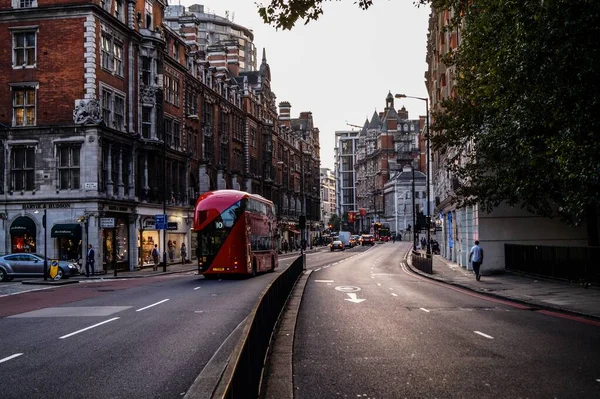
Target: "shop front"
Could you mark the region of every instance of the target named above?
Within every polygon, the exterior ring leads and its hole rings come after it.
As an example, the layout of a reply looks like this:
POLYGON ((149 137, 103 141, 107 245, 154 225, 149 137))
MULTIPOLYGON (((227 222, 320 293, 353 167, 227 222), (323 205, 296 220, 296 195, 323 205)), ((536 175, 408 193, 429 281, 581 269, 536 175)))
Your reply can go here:
POLYGON ((102 217, 100 221, 114 219, 114 228, 108 224, 101 227, 102 257, 103 271, 114 270, 113 265, 113 260, 116 264, 117 270, 124 271, 129 271, 129 215, 117 214, 110 214, 102 217))
POLYGON ((81 225, 77 223, 68 223, 64 224, 57 224, 52 227, 51 232, 51 238, 55 239, 55 249, 59 259, 61 260, 78 261, 82 256, 82 242, 81 225))
POLYGON ((29 216, 19 216, 12 223, 9 230, 11 238, 11 253, 29 252, 33 253, 37 252, 37 248, 36 233, 37 231, 35 223, 29 216))
POLYGON ((160 236, 159 231, 155 229, 155 219, 151 216, 141 217, 140 224, 141 222, 141 228, 138 233, 138 252, 139 254, 138 265, 142 267, 149 267, 153 265, 151 253, 156 244, 159 249, 163 246, 160 240, 160 236))

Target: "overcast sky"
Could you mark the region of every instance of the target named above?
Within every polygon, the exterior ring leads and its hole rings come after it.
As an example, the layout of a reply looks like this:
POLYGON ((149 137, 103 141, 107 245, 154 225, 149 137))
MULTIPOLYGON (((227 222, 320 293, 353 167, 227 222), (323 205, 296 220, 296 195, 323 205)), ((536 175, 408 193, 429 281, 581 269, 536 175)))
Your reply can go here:
MULTIPOLYGON (((373 6, 366 11, 361 10, 352 0, 325 2, 323 17, 306 25, 299 24, 290 31, 279 31, 263 23, 257 12, 257 7, 254 0, 170 0, 170 4, 180 4, 188 7, 193 4, 203 4, 208 11, 224 17, 227 10, 234 22, 253 30, 259 65, 264 47, 272 76, 271 87, 277 98, 276 102, 289 101, 292 106, 292 117, 296 119, 301 111, 311 111, 315 125, 320 129, 321 157, 321 167, 333 168, 334 162, 335 130, 353 130, 346 123, 363 126, 366 117, 370 119, 374 111, 382 111, 385 106, 385 99, 389 91, 420 97, 427 97, 424 80, 429 7, 416 7, 411 0, 375 0, 373 6)), ((425 102, 411 99, 395 99, 395 108, 406 107, 412 120, 425 113, 425 102)), ((270 0, 255 0, 267 4, 270 0)))

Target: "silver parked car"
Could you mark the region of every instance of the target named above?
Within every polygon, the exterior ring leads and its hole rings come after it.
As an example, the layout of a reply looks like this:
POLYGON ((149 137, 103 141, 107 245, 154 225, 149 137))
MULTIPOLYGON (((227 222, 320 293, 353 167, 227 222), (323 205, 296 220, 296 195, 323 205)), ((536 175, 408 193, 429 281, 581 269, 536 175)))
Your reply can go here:
MULTIPOLYGON (((0 256, 0 281, 7 281, 17 277, 43 277, 44 259, 43 255, 32 253, 14 253, 9 255, 0 256)), ((67 278, 73 276, 79 275, 79 268, 76 263, 65 261, 59 261, 59 268, 58 273, 55 279, 67 278)), ((50 269, 50 259, 48 259, 48 274, 50 269)))

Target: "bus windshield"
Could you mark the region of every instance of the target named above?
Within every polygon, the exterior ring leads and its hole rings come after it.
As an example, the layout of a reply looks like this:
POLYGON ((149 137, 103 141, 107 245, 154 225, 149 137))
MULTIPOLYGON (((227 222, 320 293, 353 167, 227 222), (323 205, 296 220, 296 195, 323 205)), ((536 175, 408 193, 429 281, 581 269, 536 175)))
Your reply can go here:
MULTIPOLYGON (((245 211, 247 200, 240 200, 235 203, 224 211, 213 220, 203 229, 197 232, 198 236, 198 243, 197 256, 215 256, 227 238, 233 227, 239 218, 245 211)), ((207 210, 201 211, 206 215, 210 212, 207 210)))

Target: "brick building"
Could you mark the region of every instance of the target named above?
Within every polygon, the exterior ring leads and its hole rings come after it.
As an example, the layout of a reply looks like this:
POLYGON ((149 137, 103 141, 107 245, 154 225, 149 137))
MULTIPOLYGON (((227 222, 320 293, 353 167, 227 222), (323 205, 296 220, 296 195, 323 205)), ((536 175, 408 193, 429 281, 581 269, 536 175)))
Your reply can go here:
MULTIPOLYGON (((280 216, 291 214, 279 200, 283 192, 299 196, 304 192, 277 181, 281 151, 296 149, 296 141, 279 139, 279 119, 270 85, 270 70, 264 53, 259 71, 239 69, 239 59, 226 56, 228 48, 218 41, 207 47, 163 23, 166 2, 101 0, 91 2, 36 0, 28 1, 0 0, 0 141, 3 148, 0 159, 0 252, 37 251, 59 259, 78 259, 89 242, 97 249, 96 270, 111 270, 114 261, 119 269, 129 270, 147 264, 154 243, 173 261, 177 260, 181 242, 194 249, 194 237, 191 233, 192 209, 199 194, 212 189, 237 188, 263 195, 277 203, 280 216), (156 230, 154 215, 167 214, 168 230, 156 230)), ((318 163, 318 130, 311 125, 311 132, 316 132, 317 142, 310 142, 314 162, 318 163)))

